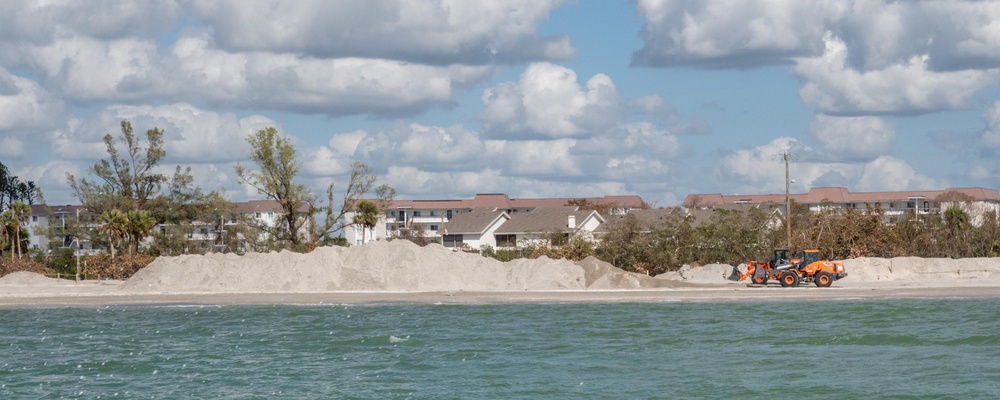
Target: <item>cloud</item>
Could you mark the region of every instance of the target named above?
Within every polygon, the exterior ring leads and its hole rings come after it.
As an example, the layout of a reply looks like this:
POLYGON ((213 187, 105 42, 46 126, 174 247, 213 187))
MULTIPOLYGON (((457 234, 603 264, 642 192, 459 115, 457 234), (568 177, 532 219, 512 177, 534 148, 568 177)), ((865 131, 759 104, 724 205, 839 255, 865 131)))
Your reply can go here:
POLYGON ((831 114, 915 113, 966 108, 973 97, 986 87, 1000 83, 1000 70, 973 70, 949 72, 935 72, 928 69, 928 55, 916 55, 903 63, 891 65, 879 70, 860 71, 847 66, 848 48, 842 40, 829 34, 826 38, 826 52, 820 57, 798 59, 792 71, 804 81, 799 93, 805 103, 824 113, 831 114))
POLYGON ((64 104, 35 82, 29 79, 10 74, 6 69, 0 66, 0 134, 7 136, 18 136, 20 140, 43 139, 43 133, 57 127, 64 122, 64 104))
POLYGON ((81 122, 78 127, 60 136, 52 145, 57 156, 74 159, 81 159, 80 147, 92 150, 83 154, 82 159, 95 160, 107 157, 102 137, 109 133, 117 141, 121 134, 120 121, 129 120, 135 134, 145 142, 145 132, 156 127, 164 132, 164 148, 168 152, 164 161, 190 163, 229 162, 244 159, 250 148, 245 139, 248 135, 267 126, 279 126, 275 121, 259 116, 238 118, 233 114, 222 114, 201 109, 185 103, 157 106, 111 106, 81 122))
POLYGON ((452 171, 434 172, 424 171, 408 166, 391 166, 384 177, 385 181, 401 192, 407 193, 414 198, 468 198, 477 193, 505 193, 513 197, 529 198, 546 197, 564 197, 568 198, 611 195, 612 194, 634 194, 622 182, 562 182, 525 176, 521 177, 508 175, 497 169, 489 167, 466 171, 452 171))
POLYGON ((82 2, 69 1, 41 2, 33 0, 6 0, 0 4, 0 41, 18 40, 32 43, 43 44, 68 31, 75 32, 91 37, 105 39, 120 38, 126 36, 142 36, 151 37, 158 31, 174 25, 179 15, 180 7, 176 0, 155 0, 151 1, 133 0, 120 1, 116 0, 98 0, 82 2))
POLYGON ((435 65, 511 63, 538 60, 565 60, 575 54, 566 36, 546 37, 537 35, 536 25, 547 19, 550 11, 562 4, 564 0, 517 0, 504 2, 396 0, 373 0, 360 3, 348 0, 328 0, 298 1, 293 4, 274 1, 260 1, 249 4, 242 0, 225 1, 193 1, 195 14, 212 28, 222 49, 229 52, 260 52, 302 54, 309 57, 389 59, 435 65))
POLYGON ((637 0, 637 12, 643 21, 642 36, 645 46, 633 54, 633 65, 661 67, 690 66, 709 68, 750 68, 764 66, 787 66, 802 82, 800 94, 806 104, 825 114, 866 115, 880 113, 912 114, 967 108, 976 94, 1000 83, 1000 53, 994 51, 1000 43, 1000 32, 995 21, 1000 17, 1000 3, 975 1, 923 2, 869 1, 854 2, 818 1, 671 2, 663 0, 637 0))
POLYGON ((1000 149, 1000 100, 992 104, 984 113, 984 118, 986 125, 985 131, 981 134, 980 144, 987 149, 1000 149))
POLYGON ((822 48, 821 40, 828 15, 841 12, 835 2, 780 2, 758 1, 732 2, 672 2, 661 0, 638 0, 637 12, 645 24, 640 34, 645 46, 633 54, 632 61, 633 65, 662 66, 693 65, 711 67, 746 67, 787 64, 792 58, 814 54, 822 48))
POLYGON ((609 77, 603 74, 597 74, 588 80, 585 88, 578 85, 576 73, 571 69, 548 63, 532 63, 522 74, 518 82, 504 82, 485 90, 482 99, 485 107, 479 116, 487 133, 509 137, 540 136, 553 138, 572 137, 601 131, 615 125, 620 117, 620 101, 617 89, 609 77))
POLYGON ((722 184, 732 189, 733 193, 785 193, 785 175, 782 154, 788 150, 792 156, 789 168, 792 192, 807 192, 811 187, 832 186, 842 186, 854 191, 879 191, 924 190, 947 187, 947 183, 933 179, 917 172, 905 161, 889 156, 880 156, 868 162, 844 162, 817 157, 817 152, 794 138, 783 137, 775 139, 767 144, 752 148, 733 151, 724 156, 714 172, 722 184))
POLYGON ((896 136, 893 126, 882 118, 869 116, 861 117, 834 117, 822 115, 817 115, 809 127, 809 133, 823 144, 822 152, 828 160, 846 161, 851 160, 871 160, 889 152, 896 136))
POLYGON ((905 161, 888 156, 882 156, 865 165, 862 175, 857 182, 855 191, 892 191, 915 190, 925 190, 948 187, 945 182, 935 180, 917 172, 905 161))

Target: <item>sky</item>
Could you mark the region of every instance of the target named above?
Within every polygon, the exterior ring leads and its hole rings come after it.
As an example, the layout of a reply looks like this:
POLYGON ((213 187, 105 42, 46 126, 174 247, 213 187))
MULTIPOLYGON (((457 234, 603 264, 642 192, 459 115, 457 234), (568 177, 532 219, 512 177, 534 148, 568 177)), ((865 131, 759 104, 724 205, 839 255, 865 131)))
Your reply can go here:
POLYGON ((851 191, 939 190, 954 187, 1000 188, 1000 1, 822 1, 511 0, 119 1, 7 0, 0 3, 0 161, 22 180, 36 181, 49 204, 77 204, 65 176, 92 177, 87 170, 107 154, 101 137, 120 134, 120 121, 129 120, 137 133, 156 127, 165 132, 164 174, 189 165, 199 188, 219 191, 235 202, 264 197, 235 178, 234 165, 250 165, 248 135, 271 126, 295 144, 301 164, 299 180, 321 197, 331 181, 341 194, 353 160, 367 164, 404 199, 463 199, 479 193, 505 193, 514 198, 638 195, 653 206, 674 206, 693 193, 752 194, 785 192, 783 153, 790 153, 791 192, 800 194, 814 187, 842 186, 851 191))

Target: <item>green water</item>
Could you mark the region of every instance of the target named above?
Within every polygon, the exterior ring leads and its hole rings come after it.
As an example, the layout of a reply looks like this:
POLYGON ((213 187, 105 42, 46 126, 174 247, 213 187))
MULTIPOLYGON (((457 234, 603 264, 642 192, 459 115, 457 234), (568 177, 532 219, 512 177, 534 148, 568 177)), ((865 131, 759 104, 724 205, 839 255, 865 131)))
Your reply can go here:
POLYGON ((879 300, 640 303, 564 304, 288 306, 187 306, 5 309, 0 312, 0 399, 80 398, 580 398, 999 398, 1000 386, 1000 299, 879 300))

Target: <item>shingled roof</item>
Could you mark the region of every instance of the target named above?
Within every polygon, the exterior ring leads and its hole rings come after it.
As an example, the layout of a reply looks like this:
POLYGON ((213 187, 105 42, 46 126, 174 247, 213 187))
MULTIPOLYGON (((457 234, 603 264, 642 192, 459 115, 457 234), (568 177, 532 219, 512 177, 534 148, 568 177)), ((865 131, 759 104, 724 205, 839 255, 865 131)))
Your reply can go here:
POLYGON ((485 233, 486 229, 493 224, 499 219, 506 219, 510 218, 504 211, 500 211, 489 208, 476 208, 471 211, 454 215, 452 219, 442 225, 442 231, 446 234, 480 234, 485 233))
POLYGON ((538 233, 552 231, 573 232, 583 224, 585 220, 593 214, 603 222, 604 220, 596 211, 588 210, 580 210, 576 207, 540 207, 528 212, 513 213, 511 218, 495 231, 496 234, 513 234, 538 233), (574 216, 577 225, 572 230, 568 226, 568 219, 570 215, 574 216))

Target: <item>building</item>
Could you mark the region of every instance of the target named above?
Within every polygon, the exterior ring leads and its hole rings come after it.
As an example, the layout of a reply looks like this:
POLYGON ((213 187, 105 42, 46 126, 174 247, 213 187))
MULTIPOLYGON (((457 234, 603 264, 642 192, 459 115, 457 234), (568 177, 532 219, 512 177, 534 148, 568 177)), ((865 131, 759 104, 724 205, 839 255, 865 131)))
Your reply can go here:
MULTIPOLYGON (((41 205, 32 205, 28 227, 30 231, 29 248, 45 251, 55 248, 66 248, 79 249, 85 253, 94 253, 105 250, 90 242, 84 232, 95 230, 100 227, 96 215, 84 206, 76 205, 51 206, 41 205)), ((240 220, 252 221, 261 226, 272 227, 279 225, 282 211, 278 202, 271 200, 252 200, 245 202, 236 202, 231 213, 220 215, 218 221, 192 221, 182 226, 187 238, 186 250, 190 252, 206 252, 213 251, 226 252, 246 249, 235 249, 229 244, 234 242, 225 240, 227 234, 243 235, 234 231, 240 220)), ((154 227, 154 231, 163 232, 176 225, 160 224, 154 227)), ((308 226, 304 226, 300 233, 304 237, 308 237, 308 226)), ((240 236, 235 239, 235 244, 244 242, 245 237, 240 236)), ((149 244, 152 240, 152 236, 143 240, 149 244)), ((267 232, 260 232, 261 236, 267 232)))
POLYGON ((47 251, 53 248, 67 248, 78 249, 85 253, 92 253, 98 251, 89 240, 79 240, 77 229, 88 230, 96 227, 96 216, 87 207, 76 205, 51 206, 47 213, 45 205, 31 205, 31 216, 28 223, 29 237, 28 249, 47 251))
MULTIPOLYGON (((460 215, 475 210, 488 210, 506 213, 508 219, 520 214, 540 208, 562 207, 574 204, 578 206, 600 210, 599 215, 623 215, 634 209, 649 207, 639 196, 608 196, 592 198, 511 198, 505 194, 477 194, 471 199, 441 200, 395 200, 381 210, 382 214, 376 228, 363 232, 360 226, 349 227, 344 230, 345 239, 352 245, 395 237, 408 237, 418 229, 424 237, 444 243, 446 238, 442 227, 448 222, 460 215)), ((353 220, 354 213, 349 212, 344 216, 348 223, 353 220)), ((473 235, 464 227, 459 229, 462 235, 473 235)), ((447 235, 458 235, 453 228, 447 235)))
MULTIPOLYGON (((814 211, 822 211, 839 209, 878 210, 882 211, 887 223, 893 223, 905 216, 923 217, 927 215, 935 215, 956 204, 969 214, 971 223, 975 225, 981 224, 987 213, 1000 211, 1000 193, 993 189, 979 188, 952 188, 941 190, 882 192, 859 192, 853 193, 842 187, 811 188, 806 194, 789 194, 787 198, 814 211)), ((705 210, 734 205, 758 205, 780 210, 783 214, 786 194, 736 195, 706 194, 694 194, 687 196, 683 205, 689 209, 700 209, 705 210)))

